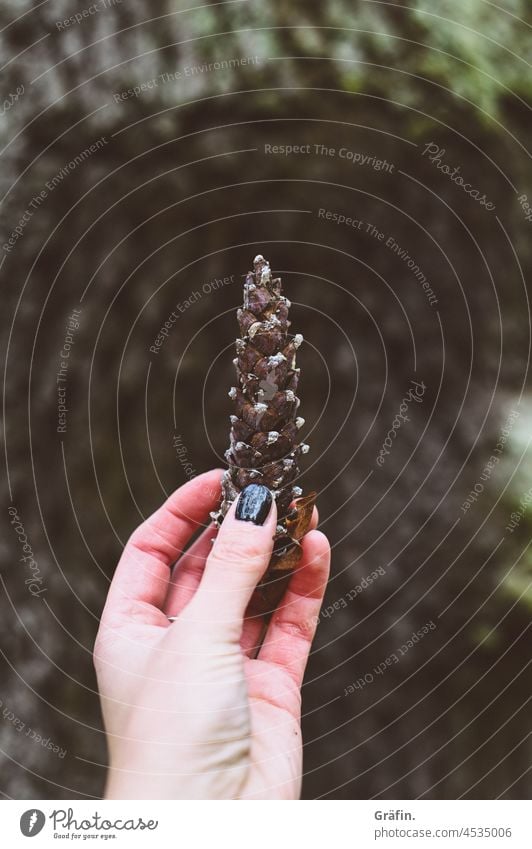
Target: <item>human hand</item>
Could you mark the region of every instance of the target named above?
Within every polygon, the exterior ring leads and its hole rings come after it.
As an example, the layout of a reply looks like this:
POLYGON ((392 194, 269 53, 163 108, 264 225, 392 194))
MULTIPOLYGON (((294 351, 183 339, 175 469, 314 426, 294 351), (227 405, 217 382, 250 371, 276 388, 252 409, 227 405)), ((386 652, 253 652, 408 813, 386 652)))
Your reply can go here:
POLYGON ((303 556, 280 605, 272 617, 257 658, 253 658, 262 628, 262 618, 244 617, 254 589, 269 564, 276 523, 275 501, 262 525, 236 519, 234 503, 217 534, 211 524, 183 554, 186 543, 220 501, 220 470, 215 470, 194 478, 170 496, 164 505, 132 532, 112 581, 95 644, 94 657, 110 756, 106 798, 214 799, 299 798, 302 767, 300 719, 300 690, 328 576, 330 552, 325 535, 313 529, 303 539, 303 556), (178 616, 172 624, 167 616, 178 616))

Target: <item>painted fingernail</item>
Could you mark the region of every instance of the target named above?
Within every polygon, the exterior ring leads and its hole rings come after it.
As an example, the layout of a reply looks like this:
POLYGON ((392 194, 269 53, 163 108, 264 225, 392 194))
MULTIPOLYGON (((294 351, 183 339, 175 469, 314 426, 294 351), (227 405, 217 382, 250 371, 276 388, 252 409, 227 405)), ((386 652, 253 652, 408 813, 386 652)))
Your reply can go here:
POLYGON ((252 522, 257 525, 263 525, 270 511, 272 503, 272 495, 269 489, 265 486, 257 484, 248 484, 242 491, 239 497, 235 513, 235 517, 240 520, 245 521, 252 522))

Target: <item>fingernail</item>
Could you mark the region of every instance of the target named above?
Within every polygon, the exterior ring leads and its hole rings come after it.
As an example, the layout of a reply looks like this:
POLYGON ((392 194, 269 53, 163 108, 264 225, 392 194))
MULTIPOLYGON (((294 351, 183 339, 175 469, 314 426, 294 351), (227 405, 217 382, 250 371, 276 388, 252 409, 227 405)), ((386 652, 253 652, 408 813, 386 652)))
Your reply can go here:
POLYGON ((266 486, 257 484, 248 484, 242 491, 239 497, 235 513, 236 518, 243 521, 250 521, 257 525, 263 525, 270 511, 272 503, 272 495, 270 491, 266 486))

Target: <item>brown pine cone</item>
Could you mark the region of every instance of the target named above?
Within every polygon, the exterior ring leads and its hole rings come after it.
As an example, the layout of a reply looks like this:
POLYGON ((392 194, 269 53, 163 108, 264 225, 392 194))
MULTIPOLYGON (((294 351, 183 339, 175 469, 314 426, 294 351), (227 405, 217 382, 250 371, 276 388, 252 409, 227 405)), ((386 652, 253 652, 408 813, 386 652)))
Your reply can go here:
POLYGON ((231 388, 229 395, 235 403, 235 415, 231 416, 230 446, 225 455, 229 466, 223 477, 223 498, 220 510, 213 516, 219 525, 231 504, 248 484, 259 483, 269 488, 277 503, 278 522, 272 559, 259 588, 264 613, 276 606, 286 587, 288 579, 300 556, 300 540, 308 528, 315 499, 315 493, 301 499, 302 489, 294 483, 299 475, 299 458, 310 450, 307 444, 298 442, 297 435, 304 422, 297 414, 300 402, 296 394, 300 371, 296 366, 296 352, 303 340, 302 335, 290 336, 288 314, 291 303, 282 294, 281 279, 272 277, 269 263, 259 254, 254 261, 254 270, 247 274, 244 286, 244 303, 237 313, 241 336, 236 341, 235 366, 239 385, 231 388))

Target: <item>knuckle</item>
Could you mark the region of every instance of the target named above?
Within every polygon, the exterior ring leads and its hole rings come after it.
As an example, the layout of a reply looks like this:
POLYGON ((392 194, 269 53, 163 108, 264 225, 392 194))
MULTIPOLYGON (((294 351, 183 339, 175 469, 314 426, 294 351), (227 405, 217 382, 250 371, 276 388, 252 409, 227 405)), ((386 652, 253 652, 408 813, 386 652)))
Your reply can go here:
POLYGON ((126 548, 136 549, 142 551, 144 547, 148 529, 145 521, 133 530, 128 539, 126 544, 126 548))
POLYGON ((238 539, 225 538, 219 537, 216 542, 211 555, 211 559, 222 564, 241 565, 251 569, 255 568, 263 564, 269 556, 269 552, 266 547, 264 541, 248 538, 244 535, 238 539))
POLYGON ((311 619, 306 619, 298 620, 294 618, 287 618, 280 618, 277 623, 277 627, 288 636, 297 639, 301 639, 305 641, 310 641, 314 635, 315 629, 315 620, 311 619))
POLYGON ((126 547, 127 552, 136 552, 142 555, 148 555, 156 558, 176 556, 181 552, 175 545, 171 536, 168 535, 163 528, 156 526, 148 520, 146 520, 136 528, 129 537, 126 547))

